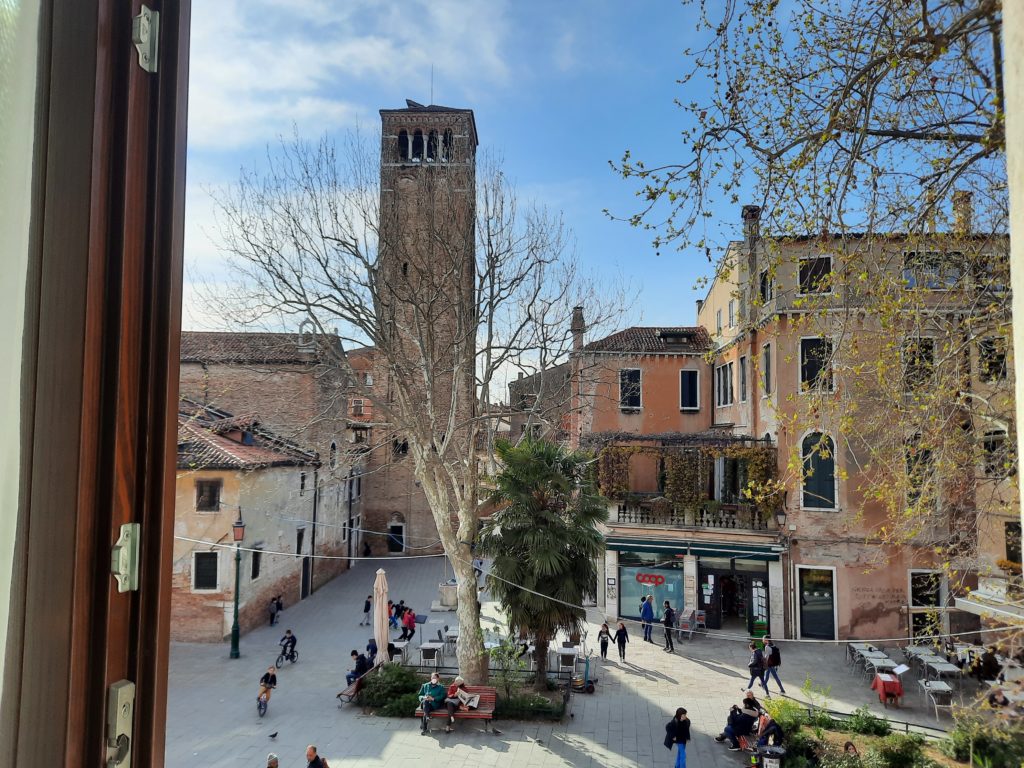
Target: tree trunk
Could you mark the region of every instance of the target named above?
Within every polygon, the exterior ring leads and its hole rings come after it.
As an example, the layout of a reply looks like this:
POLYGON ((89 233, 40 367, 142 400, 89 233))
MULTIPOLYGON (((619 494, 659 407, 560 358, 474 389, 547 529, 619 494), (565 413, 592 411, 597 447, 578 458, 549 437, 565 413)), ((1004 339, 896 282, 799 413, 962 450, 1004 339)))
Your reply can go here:
POLYGON ((549 637, 538 634, 535 637, 535 653, 536 667, 535 690, 541 693, 546 693, 547 689, 547 665, 549 645, 549 637))
POLYGON ((457 656, 459 672, 466 680, 467 684, 474 685, 486 684, 488 679, 488 659, 483 648, 483 636, 480 624, 479 597, 478 582, 472 566, 472 555, 467 545, 459 543, 451 559, 457 583, 458 604, 457 609, 460 631, 457 647, 457 656))

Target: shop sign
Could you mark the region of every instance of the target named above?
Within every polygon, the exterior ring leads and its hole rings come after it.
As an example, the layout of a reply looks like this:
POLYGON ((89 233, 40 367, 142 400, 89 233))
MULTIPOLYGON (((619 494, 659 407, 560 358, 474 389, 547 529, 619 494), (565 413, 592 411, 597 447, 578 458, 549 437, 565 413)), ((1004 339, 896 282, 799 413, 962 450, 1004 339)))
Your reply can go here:
POLYGON ((636 581, 642 584, 650 584, 656 586, 660 586, 665 583, 665 577, 659 574, 645 573, 638 573, 636 576, 636 581))

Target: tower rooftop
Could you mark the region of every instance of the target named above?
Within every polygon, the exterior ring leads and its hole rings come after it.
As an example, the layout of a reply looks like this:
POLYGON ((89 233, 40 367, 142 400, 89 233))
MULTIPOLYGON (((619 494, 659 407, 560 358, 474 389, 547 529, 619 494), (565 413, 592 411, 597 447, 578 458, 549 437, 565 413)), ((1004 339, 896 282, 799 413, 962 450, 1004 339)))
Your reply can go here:
POLYGON ((401 115, 437 113, 463 114, 468 115, 472 130, 474 146, 478 146, 477 132, 474 113, 471 109, 451 107, 440 105, 425 105, 410 99, 406 99, 407 107, 395 109, 380 109, 379 113, 383 118, 387 115, 401 115))

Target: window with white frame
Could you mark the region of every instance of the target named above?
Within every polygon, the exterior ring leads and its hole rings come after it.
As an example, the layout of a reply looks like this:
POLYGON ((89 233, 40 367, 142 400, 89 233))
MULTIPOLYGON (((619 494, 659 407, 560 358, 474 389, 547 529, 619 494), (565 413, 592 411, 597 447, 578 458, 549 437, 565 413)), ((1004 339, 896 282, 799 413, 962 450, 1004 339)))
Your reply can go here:
POLYGON ((717 335, 721 335, 723 330, 722 315, 722 310, 718 309, 716 312, 716 331, 717 335))
POLYGON ((739 398, 740 402, 746 402, 747 398, 747 360, 746 356, 741 356, 739 359, 739 398))
POLYGON ((642 378, 641 369, 623 369, 619 371, 620 395, 620 409, 627 410, 641 409, 642 404, 641 392, 642 378))
POLYGON ((802 443, 803 469, 803 477, 801 506, 806 509, 823 509, 834 510, 836 506, 836 481, 834 444, 830 436, 819 432, 807 434, 802 443))
POLYGON ((1007 433, 1002 430, 985 432, 982 443, 985 475, 997 479, 1003 479, 1016 473, 1016 459, 1007 438, 1007 433))
POLYGON ((944 574, 940 571, 920 569, 909 570, 908 599, 911 618, 911 635, 915 637, 931 637, 943 633, 947 598, 947 582, 944 574))
POLYGON ((763 270, 760 274, 759 294, 761 302, 765 304, 769 303, 773 298, 773 286, 769 270, 763 270))
POLYGON ((1004 336, 979 338, 978 345, 978 379, 983 382, 990 382, 1003 380, 1007 379, 1007 341, 1004 336))
POLYGON ((945 290, 953 288, 963 275, 965 263, 964 253, 957 251, 949 251, 925 250, 904 252, 904 267, 903 276, 906 289, 945 290))
POLYGON ((733 372, 734 364, 730 362, 717 367, 715 371, 716 406, 720 407, 732 405, 734 401, 733 378, 733 372))
POLYGON ((931 383, 934 377, 935 355, 935 340, 927 337, 913 337, 905 340, 901 352, 903 370, 904 388, 906 392, 912 392, 931 383))
POLYGON ((219 587, 219 552, 197 552, 193 552, 192 587, 193 591, 217 591, 219 587))
POLYGON ((816 256, 801 258, 799 264, 799 294, 806 294, 827 293, 831 292, 832 257, 827 255, 816 256))
POLYGON ((730 299, 728 305, 728 324, 730 328, 734 328, 736 324, 735 307, 735 299, 730 299))
POLYGON ((921 439, 919 435, 907 439, 905 447, 907 476, 908 480, 907 493, 907 503, 909 507, 925 503, 931 503, 935 501, 936 493, 934 486, 934 460, 932 451, 928 448, 921 445, 921 439))
POLYGON ((833 346, 832 340, 826 337, 813 337, 800 339, 800 360, 801 390, 807 390, 812 389, 826 391, 831 391, 833 387, 832 362, 833 346))
POLYGON ((352 401, 352 416, 364 416, 364 399, 354 398, 352 401))
POLYGON ((680 410, 687 411, 698 411, 700 406, 699 399, 699 371, 695 370, 680 370, 680 410))
POLYGON ((772 394, 772 365, 771 344, 764 344, 762 351, 762 365, 763 391, 765 396, 772 394))

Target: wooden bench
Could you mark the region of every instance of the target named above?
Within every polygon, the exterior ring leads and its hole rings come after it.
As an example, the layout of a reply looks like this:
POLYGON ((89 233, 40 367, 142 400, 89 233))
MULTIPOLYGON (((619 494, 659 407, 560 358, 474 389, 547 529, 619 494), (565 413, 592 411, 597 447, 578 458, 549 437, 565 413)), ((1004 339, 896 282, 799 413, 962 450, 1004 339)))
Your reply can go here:
MULTIPOLYGON (((464 690, 470 694, 476 694, 480 695, 479 706, 475 709, 457 709, 454 714, 455 719, 476 719, 483 720, 485 724, 485 731, 489 729, 489 725, 493 718, 496 702, 496 688, 488 686, 473 686, 467 685, 464 690)), ((431 712, 431 717, 448 717, 447 707, 443 706, 431 712)), ((417 707, 415 715, 422 719, 423 712, 421 707, 417 707)))
POLYGON ((343 703, 352 703, 358 695, 362 688, 366 679, 376 671, 379 667, 375 666, 363 675, 357 678, 347 687, 336 695, 339 701, 338 706, 342 707, 343 703))

